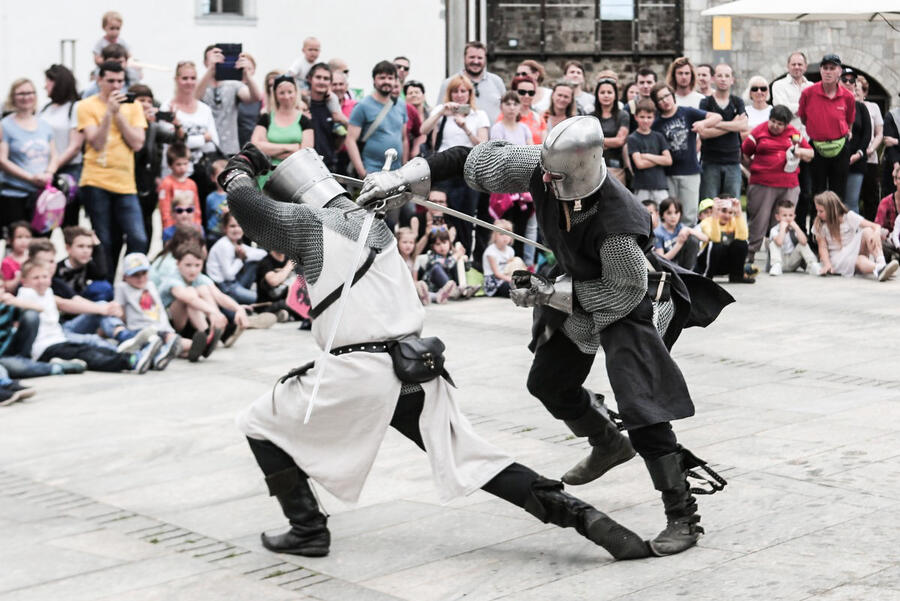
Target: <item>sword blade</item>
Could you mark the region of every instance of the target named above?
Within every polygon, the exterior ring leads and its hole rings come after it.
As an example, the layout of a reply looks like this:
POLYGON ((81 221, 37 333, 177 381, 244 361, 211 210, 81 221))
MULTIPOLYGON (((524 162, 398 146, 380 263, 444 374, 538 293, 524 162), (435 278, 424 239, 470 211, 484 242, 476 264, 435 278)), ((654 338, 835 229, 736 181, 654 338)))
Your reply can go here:
MULTIPOLYGON (((526 238, 505 229, 443 205, 439 205, 419 196, 410 193, 406 193, 407 197, 417 204, 453 216, 457 218, 494 231, 508 235, 518 241, 532 246, 546 252, 553 252, 549 248, 535 241, 526 238)), ((348 184, 355 187, 361 187, 363 184, 363 180, 338 174, 333 174, 336 180, 343 184, 348 184)))

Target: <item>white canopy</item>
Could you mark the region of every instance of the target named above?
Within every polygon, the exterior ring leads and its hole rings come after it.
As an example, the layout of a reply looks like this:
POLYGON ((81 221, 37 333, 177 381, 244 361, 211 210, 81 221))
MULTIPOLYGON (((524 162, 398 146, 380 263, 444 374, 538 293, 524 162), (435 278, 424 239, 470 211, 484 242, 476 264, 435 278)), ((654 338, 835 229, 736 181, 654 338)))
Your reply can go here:
POLYGON ((730 16, 793 21, 845 20, 900 20, 900 0, 737 0, 701 11, 703 16, 730 16))

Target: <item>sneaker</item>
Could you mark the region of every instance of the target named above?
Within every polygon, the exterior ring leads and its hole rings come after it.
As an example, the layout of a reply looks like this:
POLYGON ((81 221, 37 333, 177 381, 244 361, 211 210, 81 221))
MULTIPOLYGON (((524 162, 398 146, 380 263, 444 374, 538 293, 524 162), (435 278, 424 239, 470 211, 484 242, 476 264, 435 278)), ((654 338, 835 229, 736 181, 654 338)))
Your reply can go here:
POLYGON ((255 313, 248 316, 248 329, 265 329, 269 328, 276 323, 277 319, 276 315, 272 313, 255 313))
POLYGON ((285 309, 281 309, 276 312, 277 323, 284 323, 290 321, 290 313, 285 309))
POLYGON ((149 370, 157 353, 162 345, 162 339, 157 335, 155 335, 148 340, 146 345, 134 354, 136 358, 131 370, 138 374, 144 374, 149 370))
POLYGON ((769 271, 769 275, 772 276, 779 276, 783 274, 782 265, 780 264, 774 264, 769 271))
POLYGON ((59 357, 55 357, 50 359, 49 363, 51 364, 60 366, 62 370, 62 374, 79 374, 87 370, 87 365, 86 361, 77 358, 68 360, 59 357))
POLYGON ((206 345, 201 355, 205 358, 209 357, 216 348, 223 334, 223 329, 215 329, 211 331, 207 329, 206 334, 206 345))
POLYGON ((427 283, 421 280, 415 281, 415 287, 421 303, 423 306, 430 304, 430 296, 427 283))
POLYGON ((881 282, 886 281, 895 273, 900 265, 897 260, 892 260, 892 261, 883 266, 880 270, 876 267, 875 274, 877 281, 881 282))
POLYGON ((138 351, 146 345, 150 341, 153 336, 157 335, 157 328, 154 326, 149 326, 142 329, 133 337, 120 343, 117 348, 117 352, 122 353, 133 353, 138 351))
POLYGON ((747 263, 744 267, 744 271, 745 275, 752 277, 751 278, 756 276, 759 272, 759 268, 752 263, 747 263))
POLYGON ((6 388, 0 388, 0 407, 7 406, 12 404, 20 400, 20 395, 11 391, 6 388))
POLYGON ((6 386, 6 389, 14 393, 20 394, 17 400, 24 400, 32 397, 36 395, 37 390, 22 385, 14 379, 11 383, 6 386))
POLYGON ((191 342, 187 357, 190 362, 197 362, 202 355, 207 346, 207 337, 208 335, 206 331, 196 331, 192 337, 191 342))
POLYGON ((238 339, 245 330, 244 328, 236 326, 229 331, 228 327, 223 335, 222 340, 223 347, 229 348, 235 344, 238 339))
POLYGON ((178 356, 181 350, 181 337, 176 334, 171 337, 168 343, 164 342, 154 357, 152 363, 152 369, 157 370, 164 370, 173 359, 178 356))
POLYGON ((456 283, 451 280, 446 283, 437 293, 436 303, 441 304, 446 303, 448 299, 452 296, 454 292, 458 295, 458 288, 456 283))
POLYGON ((815 262, 808 265, 807 269, 807 273, 810 275, 817 276, 821 274, 821 263, 815 262))
POLYGON ((480 286, 467 286, 462 289, 462 294, 463 298, 468 299, 473 297, 483 288, 480 286))

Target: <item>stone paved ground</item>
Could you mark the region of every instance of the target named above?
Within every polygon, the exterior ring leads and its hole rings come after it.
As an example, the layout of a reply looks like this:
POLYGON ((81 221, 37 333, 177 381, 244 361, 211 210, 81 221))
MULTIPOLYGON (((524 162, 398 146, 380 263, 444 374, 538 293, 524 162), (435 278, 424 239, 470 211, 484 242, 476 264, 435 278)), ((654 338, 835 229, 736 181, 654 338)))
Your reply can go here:
MULTIPOLYGON (((270 387, 276 377, 314 353, 308 334, 288 325, 247 333, 234 349, 218 352, 202 365, 173 364, 166 373, 143 376, 92 374, 31 381, 40 393, 34 399, 0 410, 0 601, 319 599, 325 601, 408 599, 413 601, 513 599, 723 600, 900 599, 900 554, 897 543, 900 500, 900 374, 897 369, 900 284, 793 275, 733 289, 738 299, 710 329, 685 332, 675 353, 693 391, 698 416, 675 424, 682 442, 715 465, 730 482, 725 492, 699 501, 707 533, 697 548, 675 557, 618 563, 573 532, 547 526, 482 492, 444 507, 437 502, 425 459, 408 441, 390 431, 358 507, 348 507, 325 495, 334 538, 331 556, 320 560, 270 555, 258 545, 259 532, 285 525, 233 421, 236 412, 270 387)), ((482 434, 548 476, 557 477, 586 452, 583 441, 573 440, 524 390, 529 314, 500 300, 482 299, 430 308, 427 334, 439 334, 449 345, 449 367, 461 389, 460 404, 482 434)), ((641 463, 635 460, 576 492, 648 538, 663 526, 661 506, 641 463)), ((609 392, 600 362, 588 382, 598 391, 609 392)))

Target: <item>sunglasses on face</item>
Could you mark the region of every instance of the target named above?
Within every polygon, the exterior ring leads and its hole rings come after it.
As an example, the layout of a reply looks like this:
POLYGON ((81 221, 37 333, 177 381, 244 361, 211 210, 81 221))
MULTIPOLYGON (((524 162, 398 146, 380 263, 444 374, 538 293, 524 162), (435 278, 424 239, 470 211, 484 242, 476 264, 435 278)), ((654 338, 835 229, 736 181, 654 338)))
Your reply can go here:
POLYGON ((767 92, 769 87, 765 86, 754 86, 750 88, 751 93, 752 92, 767 92))
POLYGON ((528 72, 523 71, 519 72, 516 72, 515 76, 516 75, 518 77, 531 77, 531 74, 528 72))
POLYGON ((177 214, 185 214, 183 213, 192 214, 194 211, 194 207, 176 207, 172 210, 177 214))
POLYGON ((853 84, 857 81, 856 80, 855 78, 851 78, 847 77, 849 78, 843 78, 840 80, 844 83, 853 84))
POLYGON ((409 71, 409 66, 407 65, 398 64, 394 64, 394 67, 398 70, 409 71))
POLYGON ((517 94, 521 96, 535 96, 536 91, 534 90, 529 90, 517 89, 517 94))

